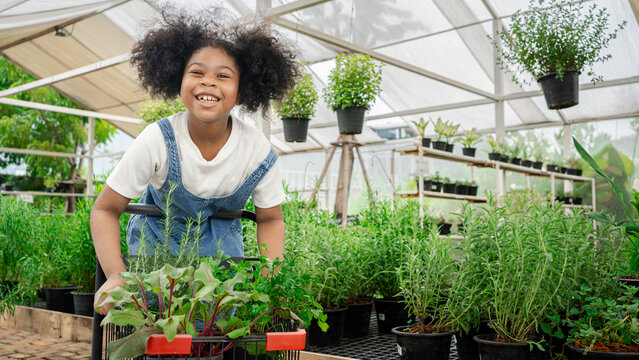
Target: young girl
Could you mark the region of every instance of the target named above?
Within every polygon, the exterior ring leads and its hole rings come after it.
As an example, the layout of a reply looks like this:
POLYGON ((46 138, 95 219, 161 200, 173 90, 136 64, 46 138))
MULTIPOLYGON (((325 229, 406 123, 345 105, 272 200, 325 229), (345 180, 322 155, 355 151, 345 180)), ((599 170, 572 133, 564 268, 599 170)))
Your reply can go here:
MULTIPOLYGON (((137 68, 142 85, 153 96, 170 99, 179 95, 188 110, 160 120, 144 129, 124 155, 107 180, 104 188, 94 204, 91 215, 91 230, 97 255, 107 280, 96 293, 96 306, 105 292, 122 284, 119 273, 126 270, 121 257, 119 218, 130 200, 141 196, 140 203, 154 204, 164 210, 165 198, 172 183, 178 185, 171 195, 173 216, 179 218, 207 219, 201 225, 200 256, 215 256, 220 249, 228 256, 244 256, 240 220, 215 219, 208 217, 218 211, 242 209, 251 194, 256 208, 258 245, 264 244, 268 250, 259 249, 272 260, 282 256, 284 245, 284 224, 280 205, 285 197, 277 164, 277 156, 266 138, 256 129, 244 124, 229 114, 236 104, 251 112, 267 109, 271 100, 280 100, 293 85, 299 71, 294 52, 262 27, 240 28, 216 32, 214 22, 181 16, 171 19, 165 17, 163 26, 147 34, 133 49, 131 63, 137 68)), ((145 241, 152 245, 162 238, 161 219, 134 214, 130 219, 127 231, 128 252, 133 256, 138 252, 140 234, 144 231, 145 241)), ((170 240, 171 250, 176 251, 180 244, 184 227, 177 226, 170 240)), ((105 315, 109 309, 106 305, 99 312, 105 315)))

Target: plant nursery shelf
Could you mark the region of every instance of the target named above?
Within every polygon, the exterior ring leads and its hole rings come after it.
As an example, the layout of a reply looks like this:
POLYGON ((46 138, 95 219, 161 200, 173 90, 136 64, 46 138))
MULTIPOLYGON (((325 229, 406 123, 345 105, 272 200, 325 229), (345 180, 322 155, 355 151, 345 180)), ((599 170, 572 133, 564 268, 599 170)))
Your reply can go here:
POLYGON ((592 209, 592 206, 590 205, 580 205, 566 204, 562 204, 562 207, 568 209, 578 209, 582 208, 587 209, 592 209))
POLYGON ((53 196, 76 197, 95 197, 98 195, 88 195, 84 193, 62 193, 50 192, 28 191, 0 191, 0 195, 20 195, 43 196, 53 196))
MULTIPOLYGON (((478 203, 487 202, 487 198, 477 196, 461 195, 439 192, 427 191, 423 191, 422 194, 426 197, 447 199, 464 200, 471 202, 476 202, 478 203)), ((419 196, 418 191, 400 191, 395 193, 404 198, 414 198, 419 196)))

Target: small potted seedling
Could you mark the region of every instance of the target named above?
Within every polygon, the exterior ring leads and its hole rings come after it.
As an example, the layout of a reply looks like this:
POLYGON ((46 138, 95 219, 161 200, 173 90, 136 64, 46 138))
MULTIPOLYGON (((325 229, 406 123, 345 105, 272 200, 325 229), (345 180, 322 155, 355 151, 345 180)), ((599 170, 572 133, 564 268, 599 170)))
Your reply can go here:
POLYGON ((481 138, 479 134, 476 133, 477 128, 473 128, 470 130, 464 131, 464 137, 455 140, 461 142, 463 147, 462 150, 463 155, 468 156, 474 157, 476 153, 476 147, 473 146, 481 141, 481 138))
POLYGON ((455 194, 456 184, 446 177, 444 177, 443 179, 442 177, 443 188, 443 192, 446 193, 450 193, 455 194))
POLYGON ((448 127, 446 122, 442 121, 441 117, 436 119, 438 120, 435 121, 431 119, 432 124, 433 122, 435 132, 437 136, 436 140, 432 142, 432 147, 437 150, 446 151, 447 147, 447 142, 444 140, 446 136, 448 127))
POLYGON ((456 184, 456 194, 461 195, 468 195, 468 182, 464 181, 458 181, 456 184))
POLYGON ((488 155, 490 160, 496 161, 500 161, 501 159, 501 153, 502 149, 501 145, 499 141, 496 137, 491 136, 487 136, 487 143, 491 149, 489 154, 488 155))
POLYGON ((454 135, 455 137, 455 135, 459 129, 460 125, 459 124, 455 125, 453 125, 452 121, 447 121, 446 124, 446 129, 445 133, 446 141, 446 151, 449 152, 453 152, 454 148, 454 144, 452 140, 451 140, 454 135))
POLYGON ((477 196, 478 189, 478 185, 476 181, 472 180, 474 181, 469 182, 468 185, 468 195, 471 196, 477 196))
POLYGON ((425 121, 423 117, 420 117, 419 122, 413 121, 413 123, 415 126, 421 139, 421 142, 422 146, 427 148, 430 147, 431 139, 425 137, 425 131, 429 122, 425 121))

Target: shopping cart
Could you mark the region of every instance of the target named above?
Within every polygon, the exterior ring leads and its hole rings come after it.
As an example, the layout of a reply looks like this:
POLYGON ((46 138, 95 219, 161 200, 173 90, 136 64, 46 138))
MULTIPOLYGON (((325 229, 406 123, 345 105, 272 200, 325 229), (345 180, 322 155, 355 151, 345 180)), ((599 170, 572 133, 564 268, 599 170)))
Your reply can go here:
MULTIPOLYGON (((149 359, 238 360, 299 360, 299 351, 305 349, 306 334, 304 329, 294 329, 294 323, 287 321, 277 321, 277 327, 281 332, 271 332, 246 336, 236 339, 230 339, 224 336, 191 337, 190 335, 176 335, 175 339, 169 343, 163 335, 154 335, 147 341, 146 355, 136 358, 136 360, 149 359)), ((129 326, 124 327, 108 324, 104 327, 100 326, 104 316, 94 312, 93 321, 92 348, 91 360, 98 360, 109 357, 106 345, 113 341, 120 339, 130 334, 134 329, 129 326)), ((150 216, 163 216, 161 210, 154 205, 142 204, 128 204, 124 212, 131 214, 140 214, 150 216)), ((255 213, 244 210, 216 212, 212 217, 224 219, 231 219, 242 218, 256 221, 255 213)), ((96 263, 95 288, 96 292, 107 279, 99 263, 96 263)), ((257 261, 257 258, 230 258, 229 261, 257 261)))

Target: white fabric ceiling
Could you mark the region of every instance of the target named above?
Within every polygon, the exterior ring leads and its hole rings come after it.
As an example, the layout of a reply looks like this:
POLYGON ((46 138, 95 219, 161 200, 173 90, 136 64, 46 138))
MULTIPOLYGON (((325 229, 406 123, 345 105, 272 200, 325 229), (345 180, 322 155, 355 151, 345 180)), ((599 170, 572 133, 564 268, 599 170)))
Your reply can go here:
MULTIPOLYGON (((493 48, 488 37, 492 33, 493 21, 492 11, 507 27, 510 13, 527 6, 527 0, 334 0, 330 1, 294 0, 271 0, 272 11, 282 11, 287 6, 304 8, 273 19, 274 28, 290 39, 299 49, 300 60, 307 63, 318 89, 324 88, 335 56, 341 52, 362 51, 390 62, 383 67, 383 92, 368 114, 367 128, 358 138, 363 144, 383 141, 373 129, 408 126, 420 117, 443 117, 462 124, 462 128, 476 127, 489 132, 495 128, 495 97, 493 48)), ((166 1, 138 0, 0 0, 0 50, 2 55, 39 79, 45 78, 128 53, 135 40, 143 35, 166 1), (69 36, 55 36, 55 26, 65 29, 69 36)), ((547 110, 537 84, 522 88, 512 83, 508 74, 504 74, 505 128, 521 128, 634 116, 639 116, 639 27, 631 5, 638 0, 594 0, 597 4, 609 9, 613 24, 626 20, 628 24, 609 49, 613 59, 594 68, 607 82, 597 86, 588 86, 588 79, 582 75, 581 101, 578 106, 558 112, 547 110), (523 96, 532 91, 534 96, 523 96)), ((134 118, 146 96, 139 88, 134 71, 126 62, 55 83, 55 88, 88 110, 134 118)), ((280 120, 273 119, 271 142, 282 153, 326 149, 338 136, 335 116, 322 101, 311 126, 307 143, 284 143, 280 120)), ((221 3, 236 16, 250 18, 255 14, 257 0, 228 0, 221 3)), ((220 1, 173 1, 177 5, 199 12, 220 1)), ((137 135, 138 126, 129 122, 109 120, 130 135, 137 135)))

